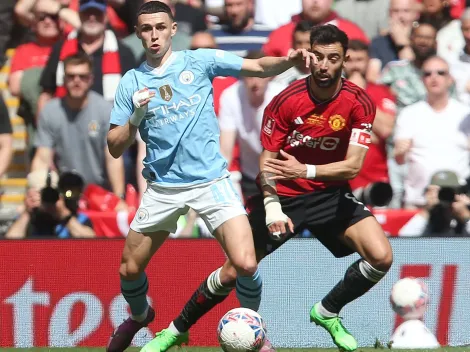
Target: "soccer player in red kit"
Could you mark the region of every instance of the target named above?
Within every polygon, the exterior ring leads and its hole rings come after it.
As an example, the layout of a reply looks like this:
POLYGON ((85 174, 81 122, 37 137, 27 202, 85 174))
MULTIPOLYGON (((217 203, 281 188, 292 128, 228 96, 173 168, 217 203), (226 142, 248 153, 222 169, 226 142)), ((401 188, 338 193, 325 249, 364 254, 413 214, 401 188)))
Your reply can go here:
MULTIPOLYGON (((312 52, 316 55, 318 63, 311 66, 311 76, 295 82, 274 98, 265 110, 261 138, 264 149, 260 157, 260 186, 263 193, 248 200, 249 217, 259 260, 271 253, 300 231, 307 229, 336 257, 343 257, 356 252, 362 257, 347 269, 343 279, 319 302, 314 305, 310 312, 310 320, 328 331, 339 348, 348 351, 357 349, 357 341, 343 326, 338 314, 345 305, 363 295, 385 276, 392 263, 392 249, 382 229, 370 211, 353 196, 348 181, 356 177, 361 169, 369 145, 376 108, 364 90, 341 77, 346 57, 348 39, 345 33, 332 24, 312 27, 310 40, 312 52)), ((236 281, 236 272, 228 260, 222 267, 211 273, 189 300, 181 313, 169 326, 170 330, 184 333, 204 314, 226 298, 236 281)), ((269 343, 261 351, 275 351, 269 343)))

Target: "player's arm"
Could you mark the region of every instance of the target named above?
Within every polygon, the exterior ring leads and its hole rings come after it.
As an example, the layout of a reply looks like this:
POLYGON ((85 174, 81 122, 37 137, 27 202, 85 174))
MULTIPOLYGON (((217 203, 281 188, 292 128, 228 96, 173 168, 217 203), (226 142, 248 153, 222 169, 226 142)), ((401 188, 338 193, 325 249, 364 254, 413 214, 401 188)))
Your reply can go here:
POLYGON ((132 103, 128 101, 130 97, 127 97, 125 89, 120 84, 116 97, 112 113, 111 114, 111 122, 110 129, 107 136, 107 143, 110 154, 115 158, 119 158, 124 152, 134 141, 138 127, 144 118, 147 112, 150 99, 155 96, 155 92, 150 91, 146 88, 135 92, 132 97, 132 103))
POLYGON ((304 49, 298 49, 291 52, 289 56, 281 57, 263 57, 259 59, 244 59, 242 65, 240 76, 257 77, 270 77, 275 76, 285 71, 294 66, 299 65, 304 62, 306 67, 310 67, 311 64, 316 64, 317 60, 316 56, 304 49))

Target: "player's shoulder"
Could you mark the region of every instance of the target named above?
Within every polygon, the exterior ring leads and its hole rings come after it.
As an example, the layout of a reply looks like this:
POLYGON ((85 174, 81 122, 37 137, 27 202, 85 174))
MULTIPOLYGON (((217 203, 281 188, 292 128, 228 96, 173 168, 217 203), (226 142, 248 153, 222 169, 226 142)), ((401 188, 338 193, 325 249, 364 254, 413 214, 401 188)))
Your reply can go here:
POLYGON ((270 108, 273 113, 277 113, 281 108, 282 106, 287 105, 296 106, 291 104, 293 102, 298 101, 301 95, 306 92, 308 88, 307 85, 307 79, 301 79, 296 81, 295 81, 290 84, 285 88, 277 95, 273 98, 269 105, 270 108))
POLYGON ((350 81, 345 79, 343 82, 342 90, 343 96, 347 97, 353 104, 362 106, 364 109, 366 114, 371 114, 375 109, 375 104, 367 92, 362 88, 358 86, 350 81))

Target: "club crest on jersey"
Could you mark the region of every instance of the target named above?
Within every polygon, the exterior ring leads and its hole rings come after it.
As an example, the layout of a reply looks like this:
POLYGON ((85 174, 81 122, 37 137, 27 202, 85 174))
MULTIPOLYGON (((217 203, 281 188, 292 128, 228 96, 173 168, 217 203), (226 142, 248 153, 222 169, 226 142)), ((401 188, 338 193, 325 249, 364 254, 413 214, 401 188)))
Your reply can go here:
POLYGON ((320 126, 324 126, 323 125, 326 119, 323 115, 312 114, 311 116, 307 118, 306 123, 310 125, 320 126))
POLYGON ((272 133, 275 122, 276 121, 272 118, 267 118, 265 124, 263 128, 263 132, 268 135, 271 135, 272 133))
POLYGON ((329 124, 332 130, 335 131, 339 131, 343 129, 345 127, 346 123, 345 119, 340 115, 332 115, 329 120, 329 124))
POLYGON ((172 88, 168 84, 160 87, 159 88, 159 92, 163 100, 167 101, 167 102, 171 100, 173 96, 172 88))
POLYGON ((143 208, 140 208, 137 212, 135 216, 138 223, 143 223, 148 220, 149 216, 149 214, 147 210, 143 208))
POLYGON ((191 84, 194 80, 195 76, 194 76, 193 72, 189 71, 184 71, 180 73, 179 79, 182 84, 187 84, 185 85, 191 84))

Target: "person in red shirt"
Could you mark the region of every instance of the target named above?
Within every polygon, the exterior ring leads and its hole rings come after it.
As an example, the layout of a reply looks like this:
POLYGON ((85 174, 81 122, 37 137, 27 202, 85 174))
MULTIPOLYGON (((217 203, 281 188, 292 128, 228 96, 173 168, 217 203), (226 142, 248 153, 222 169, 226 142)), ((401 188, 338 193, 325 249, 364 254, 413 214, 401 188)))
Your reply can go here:
MULTIPOLYGON (((345 62, 348 43, 348 36, 335 25, 324 25, 311 28, 311 52, 316 56, 318 63, 311 65, 311 76, 295 82, 274 98, 265 110, 261 133, 261 142, 264 149, 260 157, 260 186, 263 194, 252 198, 248 202, 249 218, 253 233, 258 260, 270 254, 291 238, 308 228, 335 257, 344 257, 356 252, 362 257, 348 268, 343 279, 318 303, 314 305, 310 313, 310 320, 326 329, 331 335, 335 344, 342 350, 352 351, 357 348, 357 341, 343 326, 338 314, 345 305, 366 293, 384 277, 392 263, 392 249, 381 227, 367 208, 355 198, 348 184, 360 171, 371 140, 371 131, 376 111, 375 105, 363 89, 341 77, 345 62)), ((224 298, 235 285, 236 273, 228 259, 220 270, 219 280, 210 283, 212 290, 209 294, 202 289, 205 283, 195 292, 173 324, 190 328, 201 317, 224 298)), ((261 351, 275 351, 271 346, 265 346, 261 351)))
POLYGON ((332 9, 333 0, 302 0, 302 6, 303 10, 300 14, 293 16, 291 22, 278 28, 271 33, 266 44, 264 45, 263 50, 267 55, 274 56, 285 56, 293 46, 292 40, 294 29, 299 22, 303 20, 309 21, 312 25, 333 24, 346 33, 350 39, 358 39, 368 43, 369 40, 364 32, 359 26, 352 22, 338 16, 332 9))
POLYGON ((387 160, 386 140, 391 134, 394 128, 396 109, 395 98, 388 86, 371 83, 366 81, 366 74, 369 62, 368 45, 364 42, 357 40, 350 40, 348 50, 348 54, 349 58, 345 66, 344 72, 347 79, 365 90, 377 107, 375 119, 372 128, 371 143, 362 168, 357 177, 350 181, 351 188, 357 196, 370 186, 376 183, 389 183, 387 160))
POLYGON ((19 96, 21 81, 25 70, 32 68, 43 68, 46 64, 53 46, 59 39, 61 34, 61 30, 59 26, 59 16, 46 13, 40 12, 33 8, 34 18, 33 30, 35 34, 35 40, 18 46, 12 59, 10 73, 8 80, 10 93, 14 96, 19 96))

